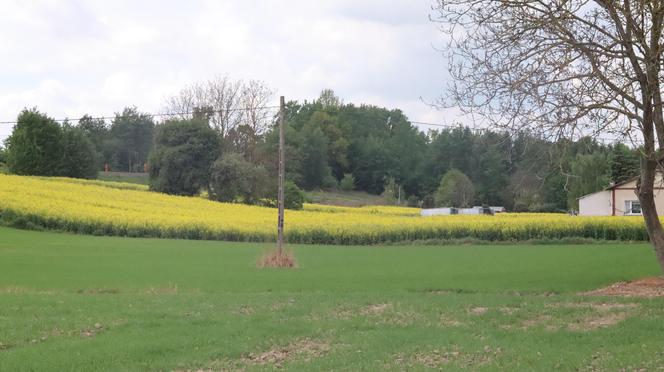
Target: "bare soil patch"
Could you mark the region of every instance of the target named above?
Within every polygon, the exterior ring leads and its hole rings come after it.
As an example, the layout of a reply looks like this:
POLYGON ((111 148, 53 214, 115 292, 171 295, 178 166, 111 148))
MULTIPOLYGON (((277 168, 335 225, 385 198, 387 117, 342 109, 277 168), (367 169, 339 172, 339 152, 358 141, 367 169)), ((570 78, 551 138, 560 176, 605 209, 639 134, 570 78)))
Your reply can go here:
POLYGON ((643 297, 647 298, 664 297, 664 277, 651 277, 628 282, 618 282, 607 287, 587 292, 581 293, 581 295, 592 296, 611 296, 634 297, 643 297))
POLYGON ((470 309, 469 308, 469 313, 473 315, 482 315, 486 313, 489 309, 486 307, 474 307, 470 309))
POLYGON ((445 369, 447 365, 451 363, 456 365, 462 369, 473 369, 479 366, 489 363, 499 357, 502 352, 502 348, 494 348, 490 346, 484 346, 484 348, 475 352, 464 352, 455 348, 451 350, 440 350, 438 349, 425 352, 417 352, 409 355, 405 354, 399 354, 395 355, 391 366, 387 367, 397 367, 404 370, 421 369, 417 367, 424 367, 428 369, 445 369))
POLYGON ((242 358, 242 364, 247 365, 272 365, 278 369, 286 362, 297 359, 302 359, 308 361, 314 358, 320 357, 327 353, 331 348, 328 343, 316 340, 305 338, 290 343, 284 346, 279 346, 258 354, 251 353, 242 358))
POLYGON ((607 328, 615 325, 628 318, 629 314, 625 312, 620 312, 616 313, 612 313, 600 315, 593 315, 586 317, 582 319, 576 323, 572 323, 568 325, 568 329, 572 331, 590 331, 602 328, 607 328))
POLYGON ((143 292, 144 294, 153 295, 163 295, 178 294, 178 285, 176 284, 169 284, 168 286, 158 287, 150 287, 144 290, 143 292))
POLYGON ((390 303, 383 303, 381 304, 375 304, 369 305, 365 307, 360 310, 360 314, 365 316, 370 315, 379 315, 383 314, 386 310, 392 306, 390 303))

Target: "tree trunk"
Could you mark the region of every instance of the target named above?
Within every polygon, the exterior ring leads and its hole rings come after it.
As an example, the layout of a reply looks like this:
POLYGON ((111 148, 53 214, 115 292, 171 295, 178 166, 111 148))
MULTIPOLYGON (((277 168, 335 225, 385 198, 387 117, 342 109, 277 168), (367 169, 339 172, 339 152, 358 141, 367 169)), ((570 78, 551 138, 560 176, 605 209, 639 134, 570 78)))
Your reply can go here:
POLYGON ((641 177, 637 186, 637 193, 641 204, 641 208, 649 237, 654 249, 659 263, 664 272, 664 231, 657 212, 654 194, 654 185, 657 172, 657 161, 652 159, 644 159, 643 162, 641 177))

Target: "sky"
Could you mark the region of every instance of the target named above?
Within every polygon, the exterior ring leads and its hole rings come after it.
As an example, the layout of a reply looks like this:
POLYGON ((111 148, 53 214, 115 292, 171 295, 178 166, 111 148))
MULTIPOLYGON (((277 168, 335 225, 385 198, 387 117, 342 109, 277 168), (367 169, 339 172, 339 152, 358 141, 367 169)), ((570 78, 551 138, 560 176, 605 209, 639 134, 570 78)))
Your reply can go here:
MULTIPOLYGON (((54 118, 77 118, 87 113, 93 116, 109 116, 127 106, 137 106, 142 112, 162 112, 165 99, 189 84, 226 74, 232 79, 260 79, 288 100, 312 100, 324 89, 331 89, 346 102, 371 104, 390 108, 399 108, 413 121, 448 123, 456 121, 454 110, 441 111, 428 104, 441 96, 447 83, 447 61, 438 49, 444 45, 443 36, 428 18, 435 0, 290 0, 285 2, 276 0, 108 1, 54 1, 0 0, 0 121, 12 121, 24 107, 34 107, 54 118)), ((0 143, 11 133, 11 125, 0 124, 0 143)))

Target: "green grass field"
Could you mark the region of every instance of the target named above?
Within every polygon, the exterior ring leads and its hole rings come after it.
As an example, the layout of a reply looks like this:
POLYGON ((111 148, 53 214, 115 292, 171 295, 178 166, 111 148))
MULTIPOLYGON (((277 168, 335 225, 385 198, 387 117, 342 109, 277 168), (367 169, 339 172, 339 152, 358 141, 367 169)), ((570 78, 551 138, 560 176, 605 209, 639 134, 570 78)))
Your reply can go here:
POLYGON ((146 173, 139 173, 117 172, 99 172, 97 180, 104 181, 119 182, 140 184, 143 185, 148 185, 149 181, 149 175, 146 173))
POLYGON ((353 207, 359 207, 371 205, 392 205, 383 196, 370 194, 365 192, 356 191, 326 190, 328 191, 319 190, 306 192, 307 199, 311 202, 317 204, 342 206, 353 207))
POLYGON ((660 274, 654 255, 647 244, 614 244, 551 246, 397 246, 383 247, 293 246, 300 268, 289 270, 257 270, 253 262, 271 245, 218 242, 91 237, 0 228, 0 371, 45 370, 259 370, 281 368, 292 370, 415 370, 437 369, 510 370, 655 370, 664 364, 664 299, 604 298, 581 296, 577 293, 619 281, 660 274))

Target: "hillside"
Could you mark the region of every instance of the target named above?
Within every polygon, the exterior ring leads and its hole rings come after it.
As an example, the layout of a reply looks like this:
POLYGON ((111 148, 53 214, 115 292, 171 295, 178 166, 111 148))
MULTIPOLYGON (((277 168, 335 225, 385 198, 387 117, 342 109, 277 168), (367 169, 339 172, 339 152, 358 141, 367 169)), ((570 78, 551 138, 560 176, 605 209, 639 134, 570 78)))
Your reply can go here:
MULTIPOLYGON (((63 230, 83 234, 240 241, 275 241, 277 209, 239 204, 218 203, 197 197, 181 197, 146 191, 146 186, 126 183, 67 179, 0 175, 0 216, 3 224, 22 228, 63 230)), ((642 219, 625 217, 575 217, 553 214, 503 214, 496 216, 453 216, 419 217, 419 209, 384 206, 369 206, 358 208, 328 206, 309 204, 302 211, 287 210, 286 215, 286 237, 289 242, 324 244, 371 244, 428 239, 450 239, 469 238, 501 241, 574 237, 616 240, 643 240, 647 238, 642 219)))

